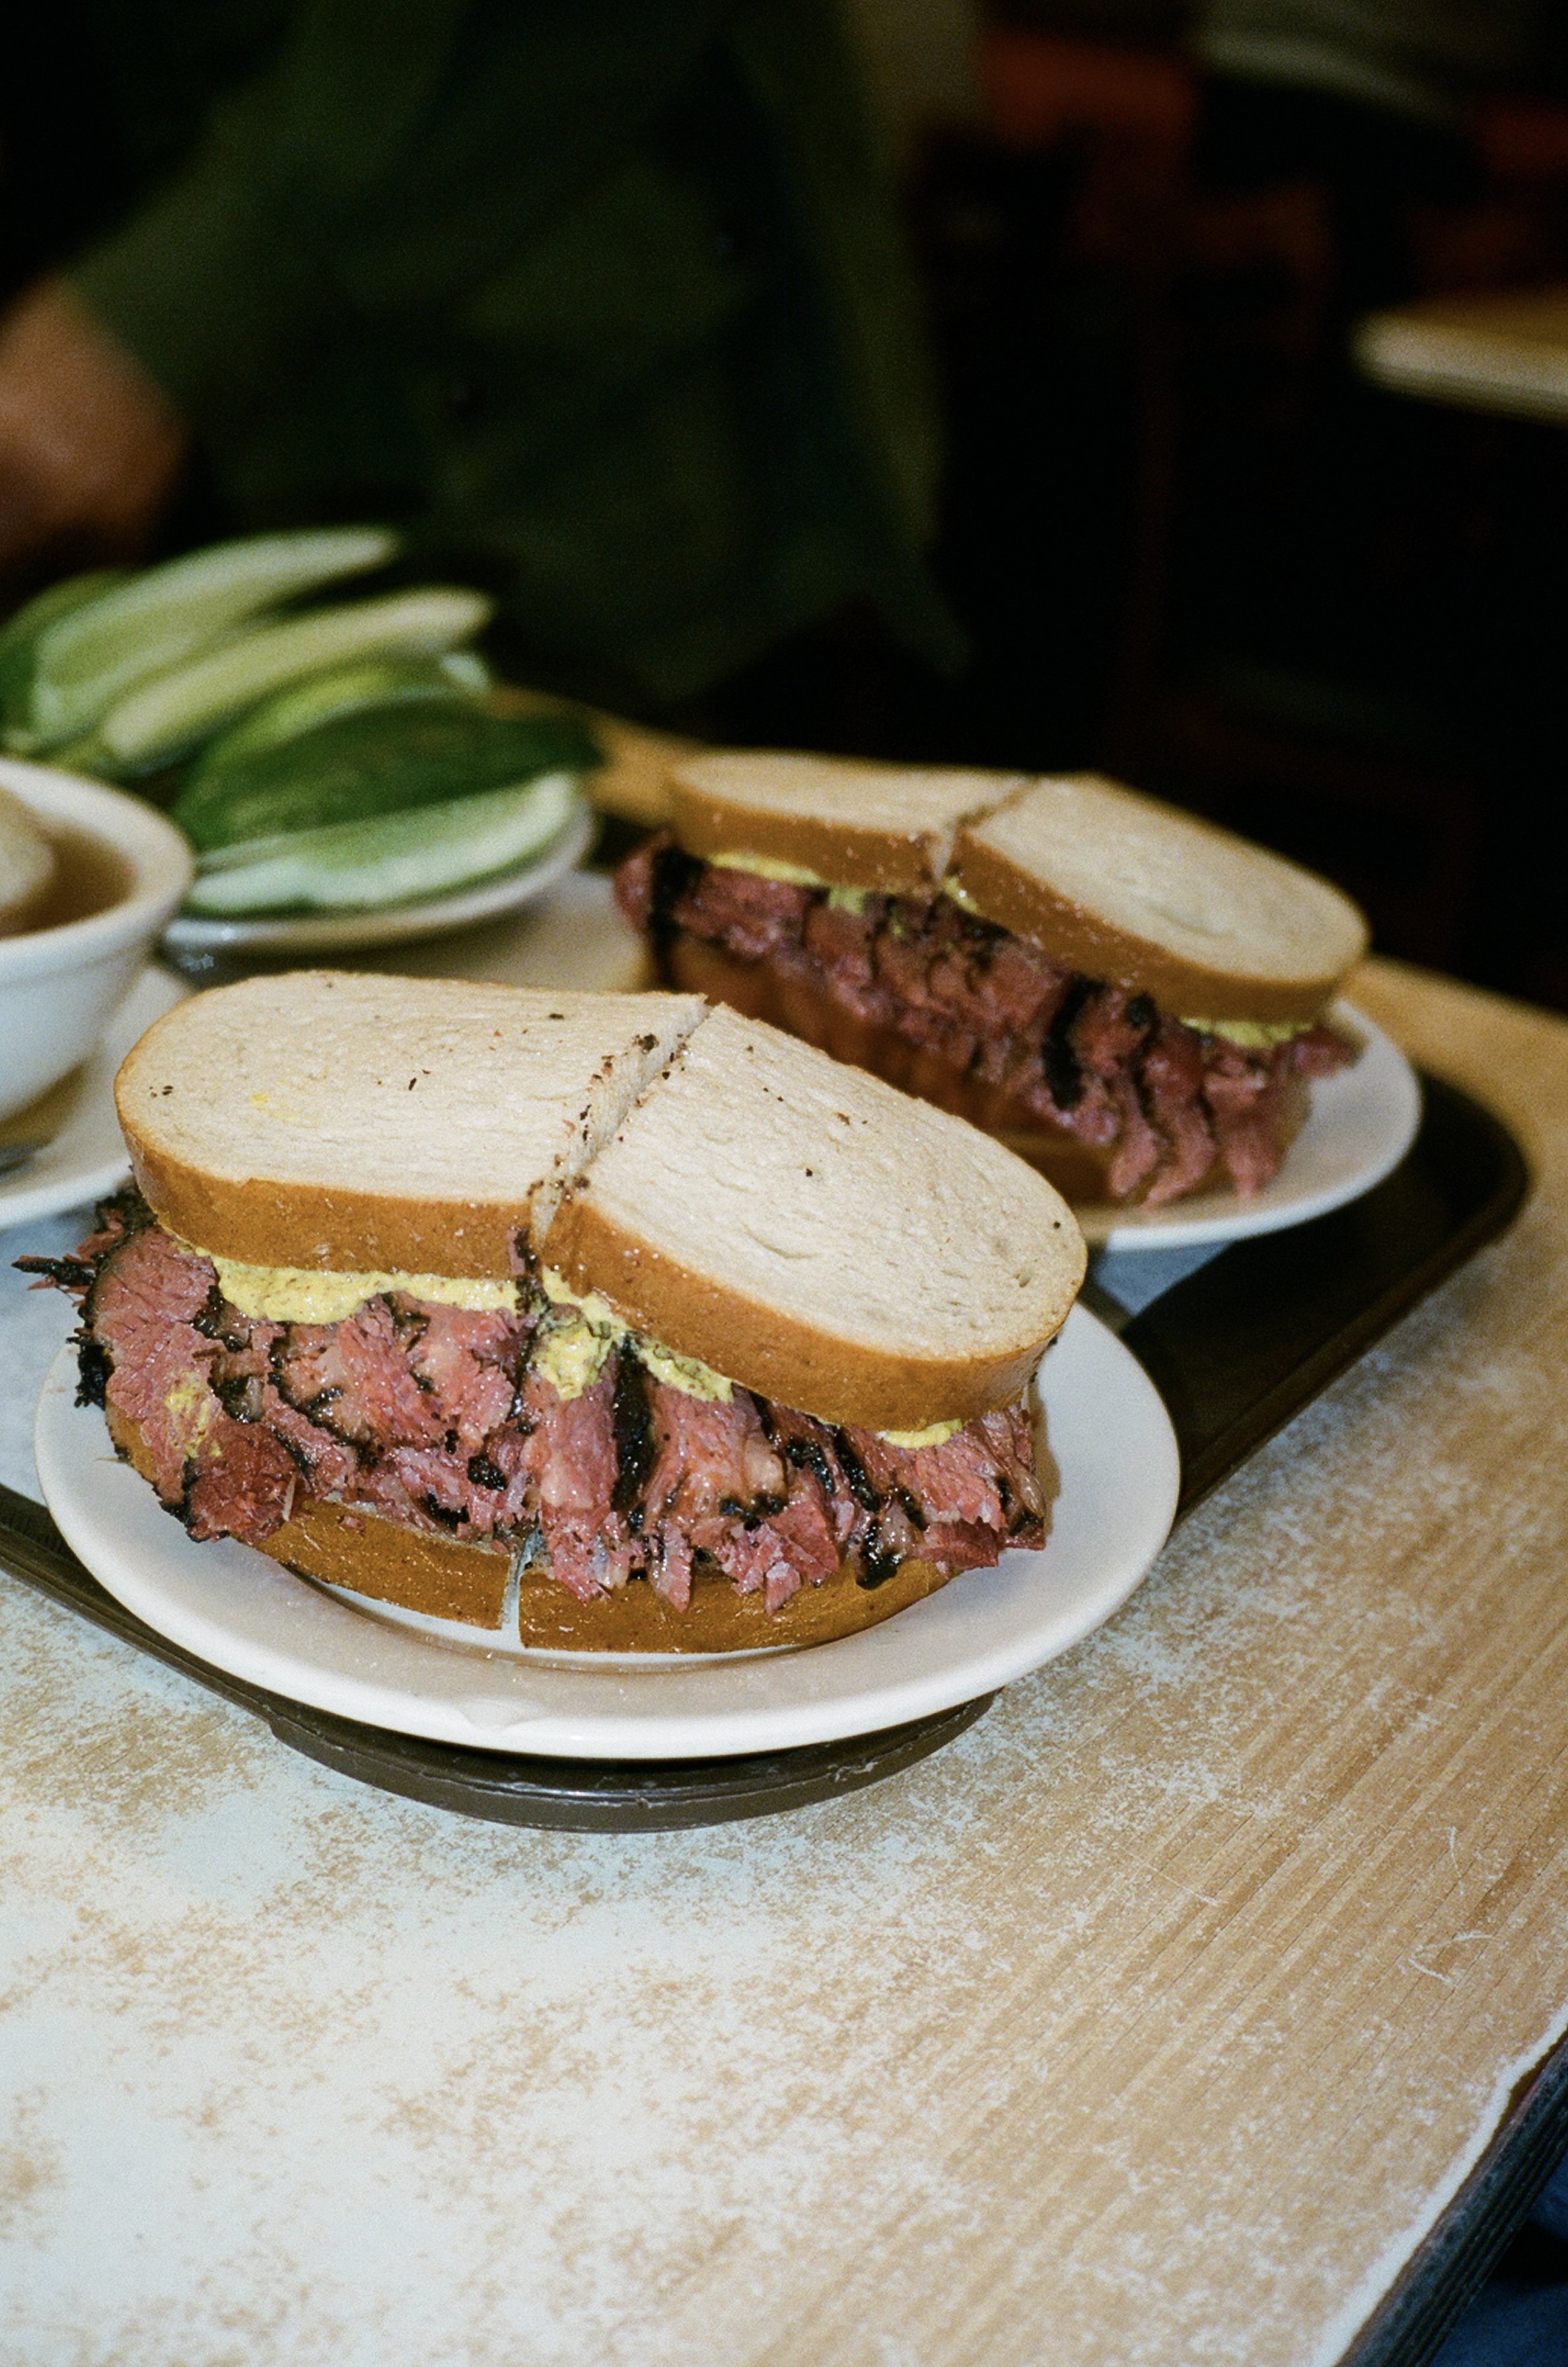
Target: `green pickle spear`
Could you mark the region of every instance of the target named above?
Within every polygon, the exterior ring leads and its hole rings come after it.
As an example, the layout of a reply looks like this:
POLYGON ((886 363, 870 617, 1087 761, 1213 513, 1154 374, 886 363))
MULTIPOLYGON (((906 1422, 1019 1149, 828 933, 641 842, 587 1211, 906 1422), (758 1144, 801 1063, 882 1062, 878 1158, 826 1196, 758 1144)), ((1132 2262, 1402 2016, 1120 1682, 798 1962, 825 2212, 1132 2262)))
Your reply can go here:
POLYGON ((443 804, 330 825, 224 852, 204 863, 185 910, 208 918, 238 917, 290 911, 364 911, 452 892, 537 857, 557 841, 582 806, 573 774, 552 772, 526 783, 513 784, 443 804))
POLYGON ((101 718, 96 729, 99 766, 113 776, 127 777, 173 763, 264 698, 315 674, 373 657, 434 657, 468 640, 487 623, 493 605, 483 594, 453 587, 425 587, 361 603, 321 608, 265 624, 141 684, 101 718))
POLYGON ((26 744, 28 738, 29 708, 39 644, 46 631, 64 617, 96 601, 127 580, 126 571, 105 569, 75 575, 45 588, 14 613, 0 630, 0 726, 7 746, 26 744))
POLYGON ((355 527, 299 531, 214 545, 109 584, 48 621, 33 644, 27 678, 12 702, 7 743, 24 753, 51 751, 89 732, 138 686, 228 642, 259 616, 344 577, 385 565, 399 551, 399 538, 389 528, 355 527))
POLYGON ((211 740, 192 763, 189 784, 204 783, 243 760, 294 740, 333 717, 416 701, 473 702, 482 697, 494 685, 491 670, 476 652, 458 650, 434 660, 374 661, 333 670, 278 692, 211 740))
POLYGON ((412 810, 518 784, 548 772, 580 775, 603 760, 587 729, 570 716, 541 713, 504 719, 468 704, 416 702, 333 717, 293 740, 267 748, 186 785, 173 815, 200 854, 302 831, 412 810))

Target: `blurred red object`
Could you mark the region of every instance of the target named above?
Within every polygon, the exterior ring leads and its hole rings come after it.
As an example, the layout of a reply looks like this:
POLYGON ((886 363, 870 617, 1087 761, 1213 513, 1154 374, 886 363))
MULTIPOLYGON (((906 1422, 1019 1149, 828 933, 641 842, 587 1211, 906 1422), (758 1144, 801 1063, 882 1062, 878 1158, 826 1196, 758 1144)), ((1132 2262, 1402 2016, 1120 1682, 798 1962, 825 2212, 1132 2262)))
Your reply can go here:
POLYGON ((1159 52, 995 26, 983 36, 979 52, 980 77, 995 133, 1004 145, 1023 150, 1051 145, 1070 133, 1096 134, 1162 152, 1175 166, 1185 155, 1196 111, 1196 80, 1192 69, 1181 59, 1159 52))
POLYGON ((997 144, 1018 153, 1059 149, 1077 152, 1078 172, 1067 246, 1079 259, 1115 264, 1137 278, 1167 268, 1168 244, 1186 176, 1198 97, 1197 77, 1184 60, 1161 51, 994 27, 979 44, 979 74, 997 144))
POLYGON ((1541 184, 1568 182, 1568 104, 1549 98, 1497 93, 1482 98, 1473 111, 1472 129, 1476 150, 1487 174, 1503 182, 1541 184))

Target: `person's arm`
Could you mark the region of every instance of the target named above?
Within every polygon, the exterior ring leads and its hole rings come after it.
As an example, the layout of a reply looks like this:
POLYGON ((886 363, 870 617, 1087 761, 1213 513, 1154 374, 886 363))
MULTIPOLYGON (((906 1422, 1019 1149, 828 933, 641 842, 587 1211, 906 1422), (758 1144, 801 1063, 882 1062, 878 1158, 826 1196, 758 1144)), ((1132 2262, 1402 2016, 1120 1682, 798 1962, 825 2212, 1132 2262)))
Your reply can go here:
POLYGON ((0 569, 19 566, 41 551, 58 550, 70 559, 138 556, 180 474, 186 445, 186 430, 178 411, 133 354, 98 323, 65 281, 49 279, 32 288, 0 322, 0 569))

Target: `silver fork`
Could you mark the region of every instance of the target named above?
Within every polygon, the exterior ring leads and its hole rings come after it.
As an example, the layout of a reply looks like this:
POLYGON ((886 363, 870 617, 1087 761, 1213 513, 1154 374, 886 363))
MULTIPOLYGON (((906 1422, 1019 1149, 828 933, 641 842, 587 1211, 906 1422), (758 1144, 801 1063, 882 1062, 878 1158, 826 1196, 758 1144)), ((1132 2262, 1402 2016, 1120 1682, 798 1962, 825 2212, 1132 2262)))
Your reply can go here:
POLYGON ((0 1144, 0 1177, 22 1167, 47 1146, 47 1138, 0 1144))

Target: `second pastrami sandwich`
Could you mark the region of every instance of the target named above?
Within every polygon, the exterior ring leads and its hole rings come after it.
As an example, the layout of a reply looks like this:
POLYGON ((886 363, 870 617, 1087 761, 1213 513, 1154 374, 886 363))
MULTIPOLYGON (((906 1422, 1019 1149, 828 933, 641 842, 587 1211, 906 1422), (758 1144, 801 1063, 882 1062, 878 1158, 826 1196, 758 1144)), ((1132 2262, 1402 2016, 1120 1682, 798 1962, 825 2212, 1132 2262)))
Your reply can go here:
POLYGON ((623 910, 645 932, 667 983, 697 990, 780 1025, 998 1134, 1079 1201, 1166 1203, 1209 1184, 1252 1195, 1277 1172, 1307 1109, 1309 1085, 1355 1057, 1328 1008, 1368 944, 1360 912, 1329 883, 1247 842, 1095 776, 1044 777, 906 768, 796 754, 722 752, 687 761, 671 776, 671 828, 623 864, 616 885, 623 910))
POLYGON ((389 1603, 562 1649, 725 1650, 827 1640, 882 1620, 961 1572, 1044 1539, 1050 1485, 1028 1396, 1035 1367, 1082 1281, 1086 1251, 1069 1210, 1044 1181, 986 1136, 777 1032, 683 994, 576 994, 322 973, 255 980, 194 998, 161 1019, 127 1058, 116 1091, 137 1187, 108 1204, 74 1260, 30 1262, 81 1297, 83 1388, 104 1404, 113 1439, 197 1540, 236 1537, 308 1576, 389 1603))

